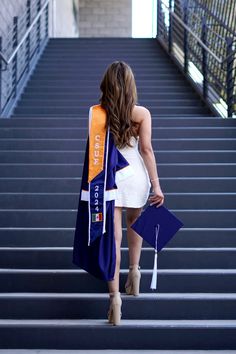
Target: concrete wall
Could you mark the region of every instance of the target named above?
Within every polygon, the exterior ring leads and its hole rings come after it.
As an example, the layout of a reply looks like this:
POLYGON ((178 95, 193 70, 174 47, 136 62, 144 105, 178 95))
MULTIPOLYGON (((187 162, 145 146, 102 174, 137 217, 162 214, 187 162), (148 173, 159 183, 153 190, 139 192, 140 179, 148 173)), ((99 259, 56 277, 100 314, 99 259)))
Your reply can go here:
MULTIPOLYGON (((49 36, 53 37, 132 37, 132 0, 51 0, 49 10, 49 36)), ((26 4, 27 0, 0 0, 1 4, 0 9, 0 33, 8 34, 11 30, 12 22, 12 17, 25 12, 26 4)), ((36 3, 36 0, 32 0, 32 4, 36 3)), ((31 7, 35 9, 36 5, 31 7)), ((21 32, 25 32, 23 28, 21 32)))
POLYGON ((51 0, 50 4, 49 13, 49 37, 79 37, 79 13, 78 15, 79 7, 79 0, 51 0))
POLYGON ((132 0, 80 0, 79 5, 79 37, 132 37, 132 0))

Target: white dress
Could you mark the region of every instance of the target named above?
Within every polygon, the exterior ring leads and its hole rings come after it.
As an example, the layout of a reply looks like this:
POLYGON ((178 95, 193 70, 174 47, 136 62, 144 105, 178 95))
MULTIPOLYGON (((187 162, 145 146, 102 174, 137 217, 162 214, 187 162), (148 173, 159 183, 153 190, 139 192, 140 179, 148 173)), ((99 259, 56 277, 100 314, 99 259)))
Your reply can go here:
POLYGON ((117 188, 118 188, 115 201, 115 206, 126 207, 130 207, 137 208, 145 206, 149 196, 151 184, 147 170, 142 157, 138 150, 138 146, 139 136, 137 142, 134 136, 132 136, 130 142, 133 147, 127 146, 123 148, 117 148, 124 157, 129 163, 133 169, 135 173, 125 179, 116 181, 117 188))

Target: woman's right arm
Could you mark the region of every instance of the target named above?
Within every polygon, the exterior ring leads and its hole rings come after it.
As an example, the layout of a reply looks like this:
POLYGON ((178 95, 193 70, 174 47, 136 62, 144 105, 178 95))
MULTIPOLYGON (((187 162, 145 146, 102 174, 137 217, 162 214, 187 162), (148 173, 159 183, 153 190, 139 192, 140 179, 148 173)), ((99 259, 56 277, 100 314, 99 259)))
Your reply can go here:
POLYGON ((151 184, 152 184, 152 191, 155 193, 149 199, 151 204, 159 204, 155 206, 161 206, 164 202, 164 196, 161 190, 158 173, 157 170, 157 166, 154 152, 152 146, 151 140, 152 128, 152 120, 150 112, 147 108, 143 107, 140 113, 139 142, 140 152, 148 172, 151 184))

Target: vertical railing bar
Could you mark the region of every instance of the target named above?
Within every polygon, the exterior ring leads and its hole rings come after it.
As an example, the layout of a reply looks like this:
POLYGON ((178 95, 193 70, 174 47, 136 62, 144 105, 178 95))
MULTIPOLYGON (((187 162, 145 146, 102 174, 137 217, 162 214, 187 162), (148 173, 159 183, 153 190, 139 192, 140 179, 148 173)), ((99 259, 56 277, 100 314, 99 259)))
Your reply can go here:
MULTIPOLYGON (((26 40, 26 56, 27 68, 27 72, 29 72, 30 66, 30 52, 31 44, 30 46, 31 41, 31 37, 30 32, 26 40)), ((27 0, 27 11, 26 24, 26 28, 29 28, 31 23, 31 0, 27 0)))
MULTIPOLYGON (((18 54, 17 52, 13 60, 12 75, 12 81, 13 93, 13 97, 16 97, 17 83, 17 70, 18 54)), ((15 16, 13 18, 13 50, 17 47, 18 41, 18 18, 19 17, 15 16)))
MULTIPOLYGON (((234 61, 232 57, 229 57, 227 60, 227 75, 226 79, 227 89, 227 103, 228 117, 231 117, 233 114, 233 107, 234 99, 233 101, 234 86, 233 81, 234 83, 233 72, 233 65, 234 61)), ((227 56, 231 54, 233 50, 232 46, 233 44, 233 38, 231 37, 227 37, 227 56)))
POLYGON ((224 21, 227 25, 228 27, 229 23, 228 11, 228 7, 227 6, 223 6, 223 3, 221 3, 221 8, 222 16, 224 13, 224 17, 223 19, 224 21))
MULTIPOLYGON (((202 66, 203 84, 203 96, 206 100, 207 94, 207 55, 206 51, 204 47, 202 47, 202 66)), ((202 29, 201 38, 204 44, 206 44, 206 35, 207 37, 206 30, 207 30, 206 23, 206 19, 207 18, 203 17, 202 24, 202 29)))
POLYGON ((48 4, 45 10, 45 37, 48 37, 49 31, 48 25, 49 23, 49 4, 48 4))
MULTIPOLYGON (((37 50, 39 53, 40 48, 41 34, 41 18, 40 16, 37 22, 37 50)), ((37 14, 40 10, 41 6, 41 0, 38 0, 37 3, 37 14)))
MULTIPOLYGON (((219 13, 219 19, 224 22, 225 18, 224 13, 225 8, 224 6, 222 10, 221 7, 221 3, 220 5, 219 0, 217 0, 216 7, 217 11, 215 12, 219 13)), ((213 3, 211 3, 212 7, 213 7, 213 3)), ((213 8, 212 9, 213 12, 213 8)))
MULTIPOLYGON (((184 28, 184 70, 186 74, 188 71, 188 33, 186 28, 184 28)), ((188 0, 185 0, 184 3, 184 22, 187 26, 188 24, 188 0)))
MULTIPOLYGON (((0 60, 0 115, 2 111, 2 60, 0 60)), ((0 37, 0 51, 2 51, 2 37, 0 37)))
POLYGON ((226 18, 229 26, 230 23, 229 10, 229 9, 226 5, 225 10, 225 20, 226 18))
POLYGON ((232 20, 232 14, 231 16, 232 13, 235 14, 235 2, 232 6, 231 12, 230 10, 229 13, 229 26, 232 27, 233 27, 234 22, 233 24, 232 20))
POLYGON ((236 21, 233 21, 234 16, 235 12, 236 14, 236 4, 234 1, 234 7, 233 12, 230 13, 233 14, 233 15, 231 15, 232 22, 234 25, 234 32, 236 32, 236 21))
POLYGON ((172 52, 172 24, 173 26, 171 13, 172 9, 172 0, 169 0, 169 8, 171 11, 169 13, 169 34, 168 32, 169 37, 168 48, 170 55, 172 52))

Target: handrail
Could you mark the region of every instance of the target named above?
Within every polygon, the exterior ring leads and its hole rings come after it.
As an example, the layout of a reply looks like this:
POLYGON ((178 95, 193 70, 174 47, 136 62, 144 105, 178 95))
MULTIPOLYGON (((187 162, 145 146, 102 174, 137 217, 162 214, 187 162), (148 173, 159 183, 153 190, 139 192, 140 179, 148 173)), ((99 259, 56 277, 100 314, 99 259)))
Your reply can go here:
POLYGON ((49 5, 51 0, 27 0, 26 5, 25 14, 20 21, 18 16, 13 16, 13 32, 10 40, 6 39, 7 46, 2 49, 2 38, 0 37, 0 104, 0 115, 7 118, 11 115, 19 98, 20 98, 24 88, 48 42, 49 38, 49 5), (35 14, 31 24, 31 13, 35 14), (8 54, 8 50, 10 47, 12 52, 8 54))
POLYGON ((177 14, 170 10, 171 15, 177 19, 187 31, 191 33, 192 35, 203 48, 210 54, 221 64, 221 60, 214 52, 210 50, 208 46, 206 46, 200 38, 192 31, 190 27, 186 25, 178 15, 177 14))
POLYGON ((46 0, 45 3, 41 9, 38 13, 34 20, 30 26, 27 30, 25 34, 22 38, 21 40, 13 52, 9 59, 6 58, 4 54, 0 51, 0 58, 4 61, 6 65, 9 65, 15 56, 21 46, 24 42, 33 27, 42 14, 42 13, 47 6, 49 4, 50 0, 46 0))
POLYGON ((211 13, 209 13, 207 7, 200 7, 207 13, 202 16, 202 11, 196 13, 197 17, 192 16, 193 12, 188 10, 190 3, 194 4, 198 4, 198 0, 184 0, 181 9, 183 8, 183 14, 177 9, 172 6, 172 0, 158 0, 157 15, 157 39, 175 62, 200 95, 204 102, 208 104, 215 114, 225 117, 236 117, 236 81, 235 77, 236 41, 236 35, 234 31, 228 32, 228 25, 231 26, 226 20, 225 31, 223 36, 211 28, 219 23, 213 24, 211 13), (219 50, 215 47, 221 43, 219 50), (191 21, 193 21, 194 29, 192 26, 191 21), (195 24, 197 27, 197 32, 195 29, 195 24))
MULTIPOLYGON (((234 50, 227 56, 226 57, 222 62, 223 64, 223 62, 228 60, 232 55, 236 53, 236 49, 234 50)), ((232 43, 236 42, 236 39, 232 41, 232 43)))
MULTIPOLYGON (((162 3, 167 9, 171 16, 175 17, 178 22, 190 33, 192 34, 192 35, 203 48, 210 54, 214 57, 217 62, 221 65, 226 61, 234 54, 236 53, 236 49, 223 59, 223 60, 218 57, 214 52, 210 50, 208 46, 204 44, 204 42, 192 31, 190 27, 186 25, 180 17, 164 3, 162 3)), ((235 42, 236 40, 236 39, 232 41, 235 42)))

